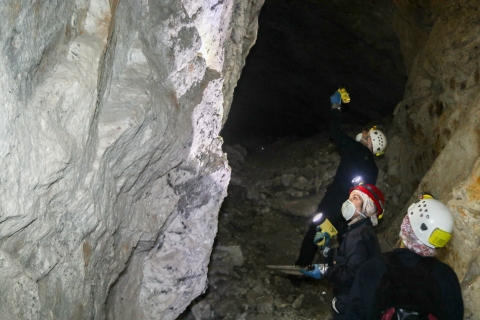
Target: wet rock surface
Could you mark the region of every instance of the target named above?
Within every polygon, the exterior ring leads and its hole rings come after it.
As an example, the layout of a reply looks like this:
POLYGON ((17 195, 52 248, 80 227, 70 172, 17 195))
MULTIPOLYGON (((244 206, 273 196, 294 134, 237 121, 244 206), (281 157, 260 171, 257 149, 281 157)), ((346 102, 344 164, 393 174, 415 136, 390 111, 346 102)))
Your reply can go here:
MULTIPOLYGON (((265 265, 293 265, 297 257, 303 237, 319 202, 328 186, 332 181, 340 159, 335 147, 326 134, 320 134, 305 140, 286 139, 264 147, 257 152, 249 154, 241 145, 223 146, 232 167, 232 176, 227 195, 220 212, 218 231, 208 273, 209 285, 205 293, 194 301, 180 319, 332 319, 331 301, 333 297, 331 284, 325 280, 318 281, 308 278, 276 273, 267 269, 265 265)), ((380 171, 377 184, 383 189, 390 204, 388 208, 392 212, 398 211, 398 190, 387 185, 387 161, 381 158, 377 163, 380 171)), ((316 261, 321 262, 321 256, 317 254, 316 261)))

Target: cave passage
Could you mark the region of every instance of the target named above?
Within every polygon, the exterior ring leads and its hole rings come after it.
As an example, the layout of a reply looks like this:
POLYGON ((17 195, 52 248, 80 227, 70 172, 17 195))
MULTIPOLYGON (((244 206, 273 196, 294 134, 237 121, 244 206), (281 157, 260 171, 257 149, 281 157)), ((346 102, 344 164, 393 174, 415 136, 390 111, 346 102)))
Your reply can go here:
MULTIPOLYGON (((235 92, 228 119, 221 133, 225 140, 224 148, 233 172, 227 194, 219 214, 219 226, 209 266, 209 287, 205 294, 196 299, 179 319, 284 319, 319 320, 332 319, 331 301, 333 297, 331 284, 293 276, 280 275, 267 270, 266 265, 293 265, 298 255, 301 243, 312 216, 327 187, 333 180, 340 157, 327 132, 330 107, 329 97, 339 86, 346 86, 352 101, 343 107, 342 113, 345 130, 351 134, 360 127, 374 122, 388 126, 394 109, 403 97, 406 75, 398 40, 391 26, 394 7, 391 3, 351 1, 349 6, 339 6, 337 1, 309 1, 267 0, 260 14, 258 38, 248 56, 235 92)), ((385 160, 379 160, 378 167, 381 172, 378 184, 383 188, 388 169, 385 160)), ((398 201, 389 205, 390 212, 397 212, 402 204, 398 201)), ((322 262, 317 254, 316 262, 322 262)))
POLYGON ((341 6, 338 1, 308 1, 266 0, 259 18, 258 39, 248 56, 236 89, 227 121, 221 133, 226 144, 240 143, 246 146, 255 146, 273 142, 282 137, 308 137, 324 130, 330 106, 329 97, 338 87, 345 86, 350 93, 351 102, 344 106, 344 123, 363 125, 371 121, 377 121, 391 115, 397 103, 402 100, 406 81, 405 69, 397 36, 392 29, 393 3, 378 1, 350 1, 341 6))

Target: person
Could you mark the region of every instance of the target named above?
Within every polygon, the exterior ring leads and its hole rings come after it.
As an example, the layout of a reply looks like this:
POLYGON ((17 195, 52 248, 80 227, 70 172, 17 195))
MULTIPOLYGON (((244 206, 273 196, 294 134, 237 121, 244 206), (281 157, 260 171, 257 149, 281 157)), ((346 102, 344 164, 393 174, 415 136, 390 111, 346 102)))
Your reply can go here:
POLYGON ((348 197, 350 188, 352 187, 352 180, 360 176, 364 183, 375 185, 378 174, 378 168, 375 162, 373 154, 379 155, 383 153, 387 145, 387 140, 385 136, 381 131, 374 128, 368 131, 364 131, 356 136, 356 140, 349 136, 341 130, 341 97, 338 91, 329 98, 332 104, 330 115, 330 120, 329 133, 341 156, 341 159, 339 164, 333 181, 327 188, 324 196, 317 207, 317 213, 322 213, 322 218, 318 220, 313 219, 303 239, 298 257, 294 265, 302 267, 312 264, 319 247, 313 242, 318 226, 328 219, 338 232, 337 237, 338 242, 340 245, 343 239, 343 235, 347 230, 347 224, 340 214, 343 201, 348 197))
MULTIPOLYGON (((375 257, 380 255, 380 246, 375 231, 373 227, 377 225, 379 215, 383 214, 385 201, 383 194, 378 188, 370 184, 365 184, 352 188, 348 199, 343 203, 341 211, 343 217, 348 223, 348 230, 345 234, 344 239, 338 251, 333 258, 333 263, 329 264, 315 264, 308 268, 300 269, 300 272, 304 275, 316 279, 327 279, 333 283, 333 288, 334 298, 332 302, 332 306, 334 311, 334 319, 342 319, 348 303, 349 292, 357 270, 367 261, 375 257)), ((315 238, 315 241, 322 239, 320 231, 315 238)))
MULTIPOLYGON (((422 269, 426 261, 433 261, 433 265, 428 269, 432 271, 422 277, 433 276, 432 280, 423 285, 418 283, 420 278, 411 281, 411 286, 417 290, 407 290, 411 293, 420 290, 424 290, 425 286, 433 285, 431 292, 437 296, 436 301, 426 301, 425 304, 431 303, 435 307, 438 314, 426 319, 437 319, 460 320, 464 317, 464 308, 460 284, 454 271, 446 264, 435 258, 424 258, 436 256, 437 248, 443 247, 450 239, 454 224, 451 212, 443 203, 429 196, 425 197, 422 196, 418 202, 412 204, 402 222, 400 229, 401 246, 388 253, 398 260, 405 267, 412 269, 422 263, 422 269)), ((388 269, 385 257, 377 257, 364 264, 357 273, 355 280, 350 293, 350 302, 347 309, 345 318, 354 320, 389 319, 387 315, 396 317, 392 319, 403 319, 400 314, 414 314, 421 311, 415 308, 389 305, 380 306, 381 302, 386 301, 385 295, 389 292, 380 295, 382 284, 386 283, 383 276, 388 270, 398 277, 405 277, 405 269, 388 269)), ((402 287, 409 285, 408 278, 400 282, 402 287)), ((401 292, 402 290, 397 289, 390 292, 401 292)), ((413 317, 407 319, 422 319, 413 317)), ((416 297, 417 301, 423 299, 416 297)))

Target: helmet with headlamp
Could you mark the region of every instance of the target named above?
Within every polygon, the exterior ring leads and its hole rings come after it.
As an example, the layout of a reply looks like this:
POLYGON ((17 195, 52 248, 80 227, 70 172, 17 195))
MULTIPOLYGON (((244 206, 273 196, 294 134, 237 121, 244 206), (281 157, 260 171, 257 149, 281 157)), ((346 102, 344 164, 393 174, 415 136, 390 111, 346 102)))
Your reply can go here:
POLYGON ((412 204, 408 209, 408 217, 413 230, 418 239, 427 246, 433 248, 440 247, 444 247, 451 238, 454 223, 452 215, 449 209, 441 202, 430 197, 424 197, 417 202, 412 204))
MULTIPOLYGON (((379 130, 374 126, 368 132, 371 139, 372 145, 372 152, 377 156, 379 156, 385 153, 385 150, 387 146, 387 140, 385 134, 379 130)), ((361 141, 362 139, 362 133, 358 133, 356 137, 356 141, 361 141)))
POLYGON ((363 184, 352 187, 349 192, 350 193, 354 190, 358 190, 368 195, 368 196, 373 202, 377 210, 377 216, 379 219, 383 217, 384 210, 385 198, 382 192, 375 185, 369 184, 363 184))

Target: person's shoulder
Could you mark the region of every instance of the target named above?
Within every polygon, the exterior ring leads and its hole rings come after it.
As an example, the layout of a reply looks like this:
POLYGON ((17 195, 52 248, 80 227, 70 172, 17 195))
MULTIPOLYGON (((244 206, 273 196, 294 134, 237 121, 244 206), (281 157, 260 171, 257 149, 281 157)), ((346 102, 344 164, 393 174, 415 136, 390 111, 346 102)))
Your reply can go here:
POLYGON ((454 270, 447 264, 437 259, 437 263, 436 264, 433 272, 440 278, 442 279, 451 278, 456 279, 458 278, 454 270))
POLYGON ((364 235, 376 234, 375 230, 372 223, 371 222, 370 218, 365 218, 367 219, 362 219, 360 223, 362 224, 358 226, 358 232, 364 235))
MULTIPOLYGON (((453 269, 447 264, 443 262, 436 258, 432 258, 435 259, 435 264, 433 269, 433 273, 436 278, 441 280, 450 281, 458 281, 457 275, 453 269)), ((398 248, 394 250, 403 262, 409 265, 417 263, 423 258, 416 253, 415 253, 405 248, 399 249, 398 248)))
POLYGON ((371 150, 366 146, 360 142, 357 141, 353 138, 345 134, 345 137, 349 137, 344 139, 345 144, 348 144, 348 151, 354 155, 355 157, 356 162, 360 164, 366 162, 375 164, 375 159, 373 154, 371 150))
MULTIPOLYGON (((343 131, 342 132, 344 135, 344 141, 349 144, 349 147, 357 152, 362 151, 362 150, 365 146, 361 143, 357 141, 352 137, 343 131)), ((367 150, 369 149, 367 148, 366 148, 367 150)))

